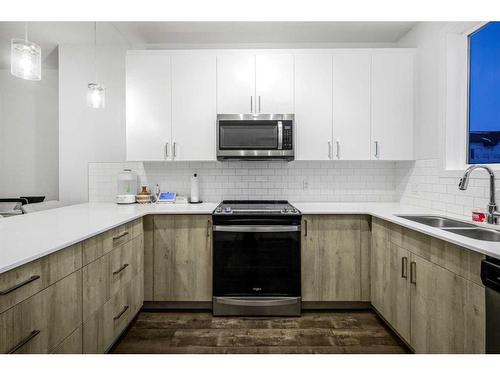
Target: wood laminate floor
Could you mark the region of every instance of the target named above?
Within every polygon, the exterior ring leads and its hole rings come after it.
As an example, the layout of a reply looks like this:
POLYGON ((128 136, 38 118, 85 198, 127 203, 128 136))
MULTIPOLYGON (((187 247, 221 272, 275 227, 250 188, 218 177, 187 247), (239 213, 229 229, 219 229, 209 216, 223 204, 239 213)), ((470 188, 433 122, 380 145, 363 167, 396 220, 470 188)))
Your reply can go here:
POLYGON ((408 353, 408 349, 400 341, 372 311, 319 311, 303 312, 302 317, 282 318, 215 317, 209 312, 163 312, 140 312, 129 329, 112 349, 110 353, 121 353, 125 354, 140 353, 211 354, 221 353, 286 354, 313 353, 408 353))

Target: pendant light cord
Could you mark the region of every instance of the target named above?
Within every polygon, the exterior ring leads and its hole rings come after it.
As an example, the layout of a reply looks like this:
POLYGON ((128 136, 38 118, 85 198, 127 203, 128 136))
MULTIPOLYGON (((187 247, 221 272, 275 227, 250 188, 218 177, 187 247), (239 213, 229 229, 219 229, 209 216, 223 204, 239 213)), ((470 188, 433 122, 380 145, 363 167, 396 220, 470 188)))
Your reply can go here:
POLYGON ((97 82, 97 22, 94 22, 94 78, 96 84, 97 82))

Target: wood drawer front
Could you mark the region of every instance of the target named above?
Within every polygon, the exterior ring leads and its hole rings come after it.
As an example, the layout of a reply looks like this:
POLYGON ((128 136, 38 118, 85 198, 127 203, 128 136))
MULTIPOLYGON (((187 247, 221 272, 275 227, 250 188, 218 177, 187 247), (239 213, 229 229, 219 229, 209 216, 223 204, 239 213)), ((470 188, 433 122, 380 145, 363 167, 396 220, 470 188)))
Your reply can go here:
POLYGON ((39 259, 1 274, 0 275, 0 313, 5 311, 58 281, 82 267, 82 244, 78 243, 39 259))
POLYGON ((83 353, 102 353, 106 352, 131 321, 142 305, 143 291, 143 275, 137 275, 127 284, 114 295, 90 317, 83 325, 83 353))
POLYGON ((112 251, 115 248, 127 242, 131 239, 143 233, 142 219, 138 219, 119 226, 96 236, 88 239, 83 242, 83 264, 85 265, 112 251))
POLYGON ((82 327, 80 326, 72 333, 66 338, 53 350, 52 350, 51 354, 82 354, 82 327))
POLYGON ((82 271, 79 270, 1 314, 0 315, 0 352, 5 353, 12 351, 16 353, 48 353, 55 348, 77 328, 81 325, 82 317, 82 271))
POLYGON ((143 272, 143 235, 135 237, 130 241, 115 249, 109 253, 85 266, 83 270, 83 320, 84 322, 110 299, 115 294, 127 284, 131 281, 134 276, 143 272))

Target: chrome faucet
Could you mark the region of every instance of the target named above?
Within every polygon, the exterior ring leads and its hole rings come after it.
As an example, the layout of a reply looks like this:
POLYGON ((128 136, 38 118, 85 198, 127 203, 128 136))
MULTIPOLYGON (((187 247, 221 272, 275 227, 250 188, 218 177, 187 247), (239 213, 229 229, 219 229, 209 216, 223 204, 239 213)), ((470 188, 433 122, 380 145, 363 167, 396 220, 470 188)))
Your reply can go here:
POLYGON ((489 174, 490 178, 490 200, 488 206, 487 222, 491 224, 498 224, 498 217, 500 217, 500 213, 497 209, 495 197, 495 175, 492 169, 487 166, 483 165, 473 165, 466 169, 463 176, 460 180, 459 185, 459 190, 465 190, 467 189, 470 176, 471 172, 476 169, 479 168, 485 169, 489 174))

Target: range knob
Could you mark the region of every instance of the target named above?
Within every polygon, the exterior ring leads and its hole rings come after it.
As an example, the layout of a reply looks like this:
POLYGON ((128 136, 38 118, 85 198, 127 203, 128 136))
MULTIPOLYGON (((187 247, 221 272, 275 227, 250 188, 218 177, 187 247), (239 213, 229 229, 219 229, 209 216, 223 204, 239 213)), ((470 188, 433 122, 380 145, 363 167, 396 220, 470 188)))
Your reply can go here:
POLYGON ((217 207, 215 211, 218 213, 221 213, 222 212, 222 208, 221 207, 217 207))
POLYGON ((230 207, 224 207, 224 212, 230 214, 228 213, 232 213, 232 208, 230 207))

